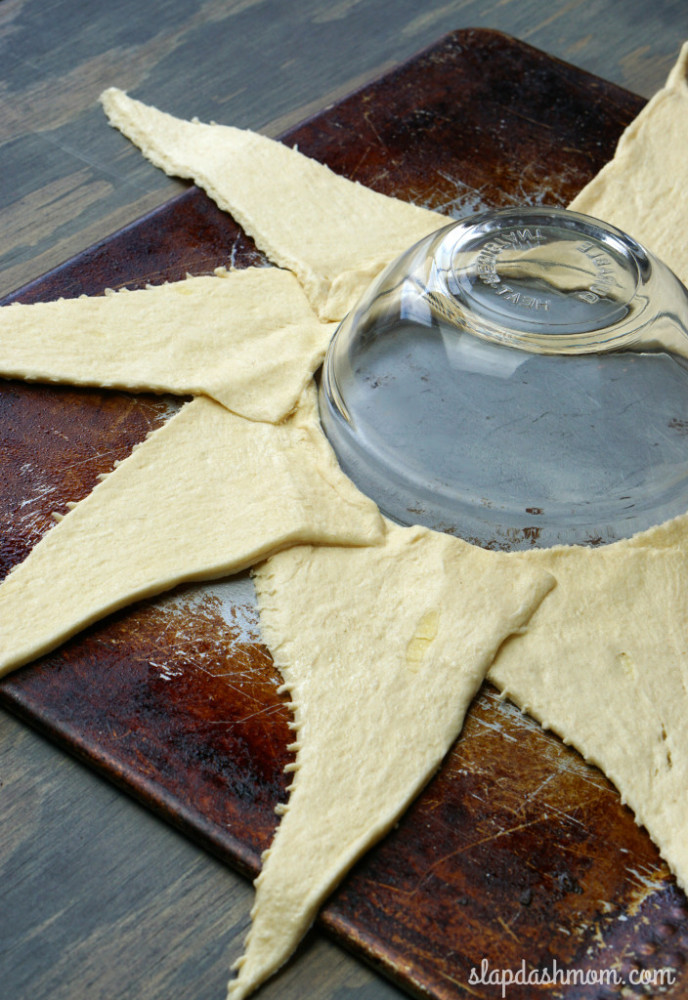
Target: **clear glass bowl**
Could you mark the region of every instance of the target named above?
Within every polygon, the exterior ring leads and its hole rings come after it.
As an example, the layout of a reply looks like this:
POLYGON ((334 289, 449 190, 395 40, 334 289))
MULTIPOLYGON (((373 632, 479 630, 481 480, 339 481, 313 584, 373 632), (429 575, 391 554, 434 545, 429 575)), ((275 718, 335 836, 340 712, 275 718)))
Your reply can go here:
POLYGON ((446 227, 415 246, 384 271, 337 330, 325 360, 320 389, 320 420, 344 470, 387 516, 403 524, 422 523, 494 549, 577 543, 600 544, 622 538, 688 510, 688 292, 667 267, 625 234, 594 219, 560 209, 522 208, 490 212, 446 227))

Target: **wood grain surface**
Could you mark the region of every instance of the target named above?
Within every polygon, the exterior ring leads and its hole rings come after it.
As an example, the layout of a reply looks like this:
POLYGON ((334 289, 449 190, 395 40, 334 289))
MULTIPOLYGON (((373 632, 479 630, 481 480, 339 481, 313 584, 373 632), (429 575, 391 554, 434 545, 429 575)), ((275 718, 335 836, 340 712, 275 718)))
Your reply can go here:
MULTIPOLYGON (((362 83, 452 28, 484 24, 504 30, 648 97, 661 84, 688 30, 684 3, 602 2, 535 3, 528 0, 493 3, 316 2, 166 3, 146 5, 6 0, 0 7, 0 45, 3 87, 0 93, 0 262, 4 292, 8 292, 169 197, 179 187, 115 143, 93 104, 101 87, 114 83, 171 110, 258 128, 272 134, 362 83)), ((0 809, 2 813, 0 944, 3 996, 16 1000, 26 997, 209 998, 223 995, 228 954, 238 952, 251 894, 227 870, 4 714, 0 746, 0 809)), ((317 937, 297 962, 262 992, 264 997, 370 998, 396 995, 394 989, 317 937)), ((660 933, 668 954, 676 927, 672 917, 660 933)))

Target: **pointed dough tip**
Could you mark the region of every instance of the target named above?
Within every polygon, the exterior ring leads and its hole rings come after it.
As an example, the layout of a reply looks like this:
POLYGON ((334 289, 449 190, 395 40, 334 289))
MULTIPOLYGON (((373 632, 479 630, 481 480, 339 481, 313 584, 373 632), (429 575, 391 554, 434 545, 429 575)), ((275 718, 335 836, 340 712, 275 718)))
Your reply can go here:
POLYGON ((667 78, 666 85, 667 89, 677 89, 688 86, 688 41, 681 46, 679 55, 667 78))

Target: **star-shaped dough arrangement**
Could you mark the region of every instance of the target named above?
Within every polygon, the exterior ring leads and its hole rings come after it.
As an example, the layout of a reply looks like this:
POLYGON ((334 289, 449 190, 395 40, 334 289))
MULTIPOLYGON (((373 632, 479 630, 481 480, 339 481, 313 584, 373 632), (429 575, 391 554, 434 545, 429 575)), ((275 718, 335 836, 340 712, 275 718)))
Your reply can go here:
MULTIPOLYGON (((320 428, 312 378, 334 329, 372 277, 401 251, 448 221, 432 212, 374 193, 275 141, 235 128, 180 121, 110 88, 101 99, 110 121, 166 172, 195 180, 251 234, 275 266, 217 273, 145 290, 33 305, 12 305, 0 310, 0 373, 22 378, 190 394, 194 397, 69 511, 0 585, 0 673, 29 662, 110 611, 188 580, 208 579, 253 566, 263 633, 290 693, 296 754, 291 794, 258 878, 252 928, 228 996, 246 997, 288 958, 333 887, 358 857, 389 829, 437 768, 461 730, 466 709, 486 674, 507 695, 603 769, 650 833, 684 890, 688 877, 688 515, 602 549, 571 547, 508 554, 487 551, 425 528, 392 526, 342 473, 320 428)), ((663 257, 684 280, 688 279, 688 251, 682 241, 688 210, 674 195, 684 189, 688 139, 687 48, 666 84, 626 132, 612 161, 572 205, 619 225, 663 257)))

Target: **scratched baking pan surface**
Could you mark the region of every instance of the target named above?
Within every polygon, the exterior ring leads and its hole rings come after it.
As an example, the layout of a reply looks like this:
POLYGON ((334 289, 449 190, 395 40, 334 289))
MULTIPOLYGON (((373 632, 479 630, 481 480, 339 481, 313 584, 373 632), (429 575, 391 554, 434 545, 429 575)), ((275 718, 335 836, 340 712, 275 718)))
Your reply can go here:
MULTIPOLYGON (((360 862, 326 906, 320 920, 333 935, 413 993, 435 998, 498 997, 502 991, 482 969, 557 970, 558 979, 545 995, 570 999, 619 997, 619 980, 630 995, 687 996, 688 905, 653 846, 602 774, 485 686, 470 711, 463 733, 445 764, 393 833, 360 862), (655 970, 673 970, 660 990, 641 984, 655 970)), ((192 585, 118 613, 0 683, 2 703, 79 755, 232 865, 253 876, 275 828, 274 806, 285 798, 289 714, 270 655, 261 643, 250 578, 244 575, 208 585, 192 585)), ((642 107, 643 100, 496 32, 463 30, 447 37, 417 58, 290 132, 284 140, 342 173, 379 190, 457 216, 492 207, 523 203, 565 205, 613 153, 617 138, 642 107)), ((0 576, 22 559, 68 504, 88 494, 98 479, 181 405, 172 398, 26 384, 0 380, 0 576)), ((262 260, 249 238, 194 187, 161 208, 10 297, 27 302, 175 279, 226 263, 244 267, 262 260)), ((514 996, 532 995, 533 987, 513 987, 514 996)))

